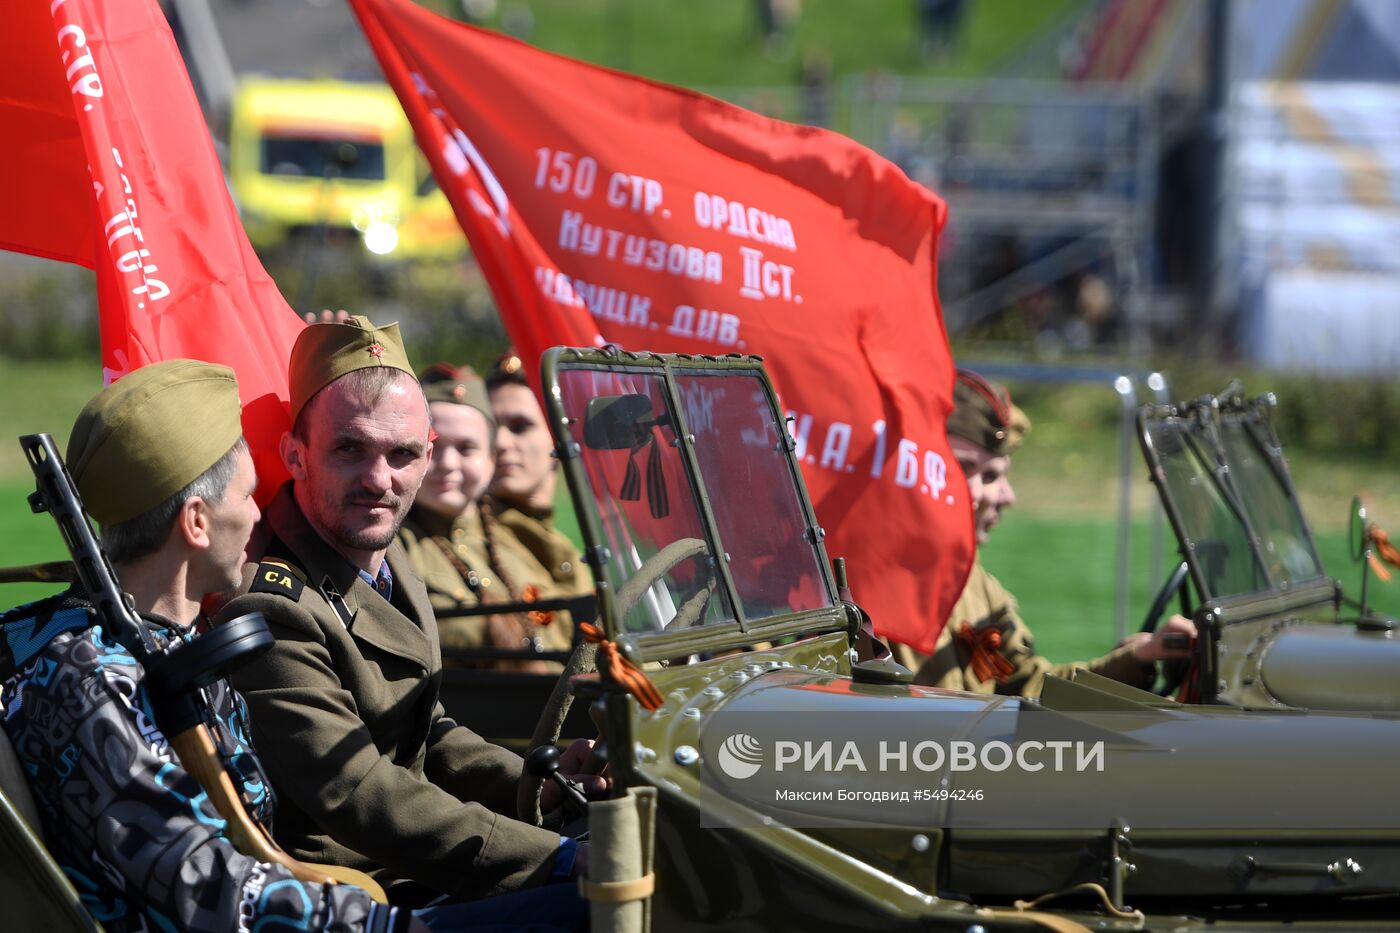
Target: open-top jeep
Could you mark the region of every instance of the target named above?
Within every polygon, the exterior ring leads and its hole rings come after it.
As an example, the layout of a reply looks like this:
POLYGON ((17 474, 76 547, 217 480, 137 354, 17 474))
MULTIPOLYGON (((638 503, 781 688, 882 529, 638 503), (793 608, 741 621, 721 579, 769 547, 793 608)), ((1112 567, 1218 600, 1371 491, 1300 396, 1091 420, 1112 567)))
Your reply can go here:
MULTIPOLYGON (((1164 585, 1146 624, 1151 627, 1174 593, 1179 593, 1183 612, 1193 617, 1200 635, 1196 660, 1181 672, 1183 698, 1251 707, 1400 711, 1400 646, 1395 621, 1367 612, 1364 593, 1354 613, 1347 608, 1340 585, 1326 575, 1309 526, 1299 506, 1283 450, 1270 422, 1274 396, 1248 399, 1234 385, 1224 393, 1177 405, 1147 406, 1139 414, 1139 438, 1153 481, 1178 540, 1183 561, 1164 585)), ((1351 532, 1356 557, 1368 546, 1364 509, 1355 503, 1351 532)))
MULTIPOLYGON (((1303 918, 1322 927, 1340 919, 1372 929, 1400 919, 1400 809, 1387 802, 1400 721, 1383 702, 1367 711, 1244 710, 1224 705, 1184 705, 1089 675, 1050 682, 1037 702, 911 686, 862 630, 861 610, 843 596, 795 460, 783 413, 759 360, 555 349, 542 366, 546 402, 598 585, 598 619, 612 650, 645 671, 661 704, 653 710, 618 667, 565 679, 605 725, 607 758, 619 789, 655 788, 655 837, 645 832, 639 848, 655 854, 654 928, 822 929, 1256 929, 1303 918), (1102 768, 1059 767, 1020 756, 1057 745, 1083 752, 1098 745, 1102 768), (958 744, 973 749, 973 767, 959 767, 958 744)), ((1333 599, 1278 461, 1260 455, 1278 445, 1244 414, 1219 433, 1249 484, 1269 480, 1256 505, 1274 536, 1261 548, 1232 540, 1224 557, 1194 563, 1203 609, 1225 619, 1202 643, 1221 658, 1257 611, 1237 609, 1226 593, 1258 591, 1260 580, 1289 580, 1274 616, 1333 599)), ((1190 435, 1159 420, 1147 429, 1168 484, 1217 484, 1221 470, 1191 476, 1184 455, 1161 456, 1168 438, 1190 435)), ((1217 521, 1233 507, 1222 492, 1205 518, 1175 519, 1202 559, 1225 530, 1206 536, 1188 521, 1217 521)), ((559 711, 547 711, 535 741, 550 739, 559 711)), ((1364 640, 1371 634, 1347 626, 1336 634, 1364 640)))

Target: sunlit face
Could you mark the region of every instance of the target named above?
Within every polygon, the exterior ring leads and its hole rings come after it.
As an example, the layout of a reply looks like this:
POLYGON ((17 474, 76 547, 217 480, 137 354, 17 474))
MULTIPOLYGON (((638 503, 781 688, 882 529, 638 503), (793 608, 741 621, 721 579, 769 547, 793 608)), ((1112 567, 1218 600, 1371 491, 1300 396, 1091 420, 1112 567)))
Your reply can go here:
POLYGON ((429 467, 416 499, 418 505, 445 516, 455 518, 483 496, 495 472, 489 424, 482 412, 468 406, 447 402, 432 402, 430 406, 432 425, 437 434, 429 467))
POLYGON ((282 457, 296 484, 294 495, 307 519, 325 539, 355 563, 388 547, 414 499, 427 469, 431 452, 427 406, 418 383, 405 373, 375 400, 352 388, 344 379, 332 383, 313 398, 303 416, 306 439, 287 433, 282 442, 282 457))
POLYGON ((976 540, 979 545, 986 543, 993 527, 999 523, 1002 511, 1015 504, 1016 496, 1009 478, 1010 457, 1006 455, 994 455, 977 445, 960 437, 950 436, 950 446, 966 477, 974 512, 976 540))
POLYGON ((252 531, 260 516, 260 511, 254 499, 257 482, 253 459, 246 449, 239 452, 234 475, 218 503, 206 503, 209 524, 208 529, 210 545, 205 557, 209 579, 205 585, 210 592, 222 592, 236 589, 240 582, 242 565, 247 561, 246 548, 252 531))
POLYGON ((542 409, 533 391, 525 386, 507 383, 494 388, 490 393, 493 412, 498 423, 495 477, 491 487, 492 494, 508 500, 540 506, 552 503, 555 482, 554 463, 551 454, 553 443, 542 409))

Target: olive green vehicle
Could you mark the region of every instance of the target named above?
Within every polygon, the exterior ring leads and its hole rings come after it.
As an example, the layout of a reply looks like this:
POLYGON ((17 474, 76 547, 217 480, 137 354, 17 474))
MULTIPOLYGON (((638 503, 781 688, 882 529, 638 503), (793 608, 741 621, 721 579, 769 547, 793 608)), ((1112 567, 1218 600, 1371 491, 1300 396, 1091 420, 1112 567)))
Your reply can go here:
MULTIPOLYGON (((1400 927, 1400 810, 1390 800, 1400 741, 1400 719, 1384 703, 1359 711, 1244 710, 1226 705, 1184 705, 1089 675, 1072 681, 1052 679, 1038 702, 915 687, 869 635, 861 610, 844 595, 795 461, 784 417, 759 360, 555 349, 542 366, 547 407, 596 578, 598 619, 620 654, 645 670, 664 702, 651 712, 609 674, 567 677, 570 692, 593 702, 618 790, 655 789, 655 827, 634 844, 654 857, 655 889, 645 915, 654 929, 1164 930, 1369 929, 1400 927), (872 768, 852 778, 819 758, 793 777, 798 797, 857 791, 924 797, 925 807, 824 803, 766 802, 746 784, 719 774, 736 750, 734 727, 796 721, 844 738, 885 730, 924 742, 988 741, 1060 734, 1103 739, 1109 767, 1095 774, 931 769, 902 785, 872 768)), ((1224 618, 1215 652, 1268 600, 1277 620, 1335 590, 1311 572, 1320 566, 1290 494, 1277 504, 1298 541, 1275 543, 1291 581, 1248 604, 1225 598, 1224 571, 1202 566, 1202 609, 1224 618)), ((1275 461, 1253 457, 1239 470, 1288 490, 1275 461)), ((562 702, 547 709, 535 743, 550 739, 562 702)), ((1357 638, 1372 637, 1350 625, 1336 630, 1357 638)), ((1166 429, 1150 429, 1159 454, 1166 429)))
MULTIPOLYGON (((1367 612, 1363 561, 1362 601, 1348 605, 1340 585, 1326 575, 1291 480, 1288 465, 1270 418, 1277 401, 1272 394, 1249 399, 1234 384, 1224 393, 1173 406, 1147 406, 1139 411, 1139 436, 1151 477, 1179 542, 1183 562, 1163 587, 1144 628, 1151 628, 1174 593, 1179 593, 1182 612, 1195 620, 1199 634, 1196 661, 1178 672, 1183 699, 1256 708, 1289 708, 1400 712, 1400 641, 1395 620, 1367 612)), ((1352 518, 1353 556, 1360 558, 1367 545, 1364 509, 1356 501, 1352 518)))

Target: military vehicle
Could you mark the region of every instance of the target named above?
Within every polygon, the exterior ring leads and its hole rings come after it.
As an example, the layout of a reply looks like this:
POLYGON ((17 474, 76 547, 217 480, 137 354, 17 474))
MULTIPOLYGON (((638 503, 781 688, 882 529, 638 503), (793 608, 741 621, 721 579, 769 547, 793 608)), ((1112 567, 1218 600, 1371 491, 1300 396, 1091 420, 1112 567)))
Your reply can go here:
MULTIPOLYGON (((879 930, 1129 930, 1400 929, 1400 809, 1386 802, 1400 744, 1400 716, 1390 710, 1243 709, 1222 704, 1187 705, 1085 674, 1072 681, 1052 678, 1036 702, 920 687, 888 659, 827 554, 779 403, 758 358, 637 354, 608 348, 550 350, 541 366, 546 405, 596 581, 598 640, 577 647, 534 733, 533 746, 548 747, 575 698, 601 726, 600 755, 616 782, 614 799, 590 804, 595 927, 608 929, 879 930), (1057 746, 1075 746, 1072 769, 1016 757, 1057 746), (915 746, 877 759, 859 748, 876 740, 915 746)), ((1217 656, 1260 613, 1239 609, 1235 583, 1288 578, 1289 599, 1316 576, 1287 539, 1225 556, 1279 555, 1258 570, 1213 563, 1211 537, 1178 516, 1199 556, 1200 619, 1224 609, 1222 628, 1209 637, 1217 656)), ((1150 438, 1175 495, 1186 488, 1168 430, 1153 425, 1150 438)), ((533 819, 549 754, 522 784, 520 815, 533 819)), ((0 854, 7 864, 35 864, 33 845, 0 854)), ((1184 448, 1197 457, 1195 435, 1175 422, 1184 448)), ((1274 461, 1256 456, 1235 461, 1264 473, 1274 461)), ((1211 469, 1198 485, 1215 490, 1222 470, 1211 469)), ((1285 600, 1274 619, 1302 612, 1285 600)), ((0 808, 7 833, 16 821, 0 808)))
MULTIPOLYGON (((617 652, 645 670, 663 703, 651 711, 613 674, 570 678, 569 691, 601 709, 609 764, 619 789, 655 788, 655 870, 650 916, 655 928, 814 929, 1259 929, 1302 919, 1323 927, 1336 920, 1371 929, 1400 923, 1400 815, 1384 801, 1400 719, 1383 704, 1369 712, 1246 711, 1222 705, 1186 706, 1089 675, 1050 682, 1038 702, 914 687, 867 636, 862 611, 844 595, 804 488, 778 402, 757 358, 665 356, 606 350, 551 350, 542 367, 546 402, 596 578, 600 624, 617 652), (1050 775, 1015 769, 969 775, 947 762, 902 785, 923 807, 897 806, 900 786, 870 768, 849 779, 830 757, 804 756, 798 792, 817 803, 763 800, 725 770, 734 760, 756 762, 765 750, 757 732, 776 718, 851 740, 887 727, 924 742, 1023 740, 1049 733, 1098 736, 1106 742, 1109 775, 1050 775), (840 806, 843 792, 892 794, 888 807, 840 806), (1357 794, 1336 789, 1339 774, 1357 794)), ((1202 609, 1225 619, 1215 650, 1258 613, 1225 598, 1225 570, 1201 566, 1202 609)), ((1319 574, 1305 534, 1273 544, 1290 574, 1289 599, 1319 574)), ((1240 468, 1285 489, 1280 460, 1242 456, 1240 468)), ((1269 450, 1267 436, 1241 411, 1240 430, 1269 450)), ((1305 529, 1300 517, 1262 494, 1279 509, 1280 528, 1305 529)), ((535 741, 548 741, 559 714, 547 709, 535 741)), ((1160 456, 1168 433, 1161 418, 1149 431, 1160 456)), ((1278 604, 1275 615, 1301 612, 1302 597, 1278 604)))
MULTIPOLYGON (((1183 613, 1193 618, 1200 634, 1195 661, 1172 675, 1170 687, 1180 680, 1181 699, 1249 707, 1400 711, 1400 647, 1395 620, 1367 611, 1364 581, 1361 603, 1348 605, 1339 583, 1326 575, 1307 521, 1300 508, 1284 453, 1270 421, 1277 400, 1270 394, 1248 399, 1236 384, 1223 393, 1176 405, 1149 405, 1139 411, 1139 438, 1152 480, 1178 540, 1183 561, 1163 586, 1144 626, 1151 629, 1173 594, 1179 594, 1183 613)), ((1354 558, 1369 545, 1364 508, 1354 503, 1351 532, 1354 558)))

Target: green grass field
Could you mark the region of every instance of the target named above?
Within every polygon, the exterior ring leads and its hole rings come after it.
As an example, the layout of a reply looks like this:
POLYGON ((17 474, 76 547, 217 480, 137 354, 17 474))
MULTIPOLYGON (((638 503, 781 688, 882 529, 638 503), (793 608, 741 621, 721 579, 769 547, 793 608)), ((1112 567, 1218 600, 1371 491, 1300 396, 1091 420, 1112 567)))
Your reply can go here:
MULTIPOLYGON (((1115 642, 1114 609, 1115 604, 1117 527, 1113 519, 1080 519, 1032 514, 1009 514, 994 531, 982 554, 986 566, 1019 599, 1022 617, 1036 635, 1038 651, 1057 662, 1092 659, 1110 650, 1115 642)), ((1138 519, 1132 526, 1127 632, 1137 631, 1151 602, 1177 558, 1175 539, 1168 526, 1163 526, 1163 566, 1151 567, 1152 521, 1138 519)), ((1359 596, 1360 566, 1350 560, 1344 531, 1318 531, 1317 544, 1327 573, 1341 581, 1348 596, 1359 596)), ((1369 593, 1373 609, 1400 618, 1400 576, 1384 584, 1372 578, 1369 593)), ((1168 611, 1177 611, 1175 600, 1168 611)))
MULTIPOLYGON (((753 0, 709 0, 701 4, 656 3, 649 0, 531 0, 531 24, 524 36, 530 43, 558 53, 683 86, 710 89, 796 85, 804 55, 821 55, 829 61, 834 78, 870 72, 967 77, 1002 68, 1031 41, 1088 4, 1083 0, 982 0, 967 4, 959 40, 946 55, 924 56, 915 4, 906 0, 865 0, 854 14, 853 4, 839 0, 810 0, 802 4, 792 35, 767 43, 761 38, 753 0)), ((506 4, 487 23, 496 29, 519 12, 506 4)), ((456 3, 440 0, 436 5, 451 16, 456 3)))

